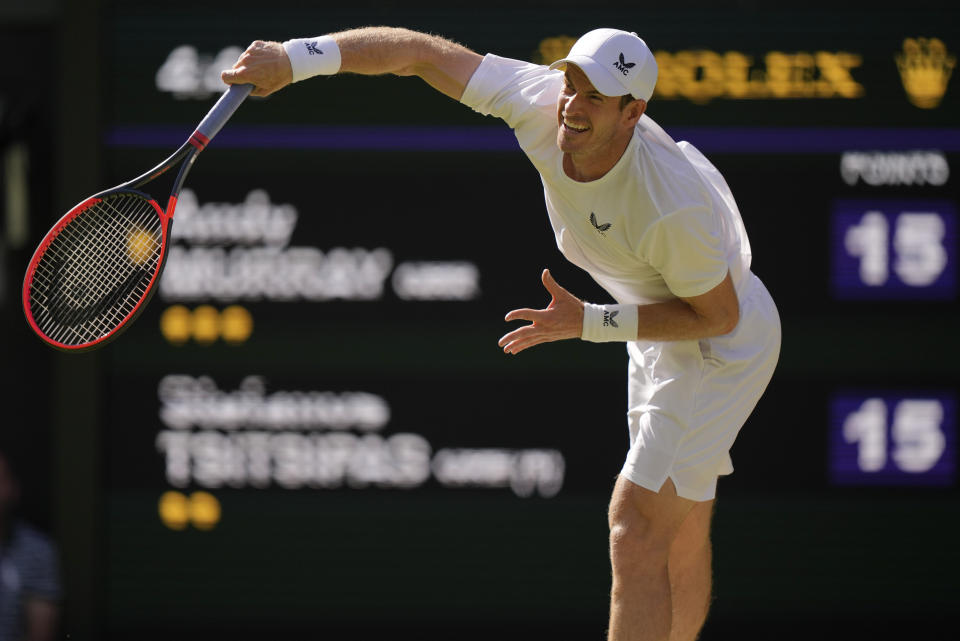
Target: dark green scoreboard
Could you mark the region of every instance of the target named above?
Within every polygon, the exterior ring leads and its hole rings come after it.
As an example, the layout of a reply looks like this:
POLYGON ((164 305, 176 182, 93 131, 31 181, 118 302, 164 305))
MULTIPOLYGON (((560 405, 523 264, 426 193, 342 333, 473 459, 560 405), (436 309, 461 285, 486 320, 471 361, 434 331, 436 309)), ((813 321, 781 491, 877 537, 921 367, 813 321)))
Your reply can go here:
MULTIPOLYGON (((565 262, 553 243, 538 178, 505 126, 435 93, 415 78, 322 77, 246 103, 198 161, 175 213, 171 257, 157 295, 135 325, 104 352, 103 419, 106 448, 105 628, 114 638, 226 634, 240 639, 285 632, 360 639, 399 630, 425 635, 603 634, 607 610, 606 501, 627 449, 624 345, 552 344, 509 358, 497 348, 507 310, 548 303, 538 277, 545 266, 573 293, 598 303, 609 300, 587 275, 565 262)), ((957 179, 960 127, 954 66, 960 43, 955 11, 787 12, 704 9, 666 11, 603 5, 586 22, 574 7, 490 9, 370 7, 331 11, 273 4, 269 12, 242 4, 229 12, 125 2, 104 9, 103 182, 119 183, 180 144, 222 90, 216 75, 254 38, 281 40, 367 24, 401 25, 446 35, 479 51, 547 62, 585 30, 608 25, 637 30, 657 54, 661 82, 647 112, 678 140, 687 139, 714 160, 734 191, 754 250, 753 268, 775 295, 785 335, 779 370, 732 452, 737 473, 720 483, 716 530, 717 594, 714 635, 748 621, 842 620, 854 630, 902 618, 938 617, 956 600, 957 541, 957 179)))

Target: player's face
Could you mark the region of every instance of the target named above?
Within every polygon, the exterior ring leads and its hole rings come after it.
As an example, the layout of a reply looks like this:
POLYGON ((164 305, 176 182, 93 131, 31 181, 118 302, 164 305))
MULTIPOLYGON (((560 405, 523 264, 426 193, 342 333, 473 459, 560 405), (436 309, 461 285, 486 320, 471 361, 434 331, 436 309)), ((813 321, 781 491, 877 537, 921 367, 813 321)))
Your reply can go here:
POLYGON ((563 87, 559 95, 557 110, 558 126, 557 145, 562 152, 580 156, 606 153, 612 147, 614 142, 632 127, 625 124, 624 113, 619 107, 620 97, 605 96, 596 90, 583 71, 574 65, 567 65, 563 87))

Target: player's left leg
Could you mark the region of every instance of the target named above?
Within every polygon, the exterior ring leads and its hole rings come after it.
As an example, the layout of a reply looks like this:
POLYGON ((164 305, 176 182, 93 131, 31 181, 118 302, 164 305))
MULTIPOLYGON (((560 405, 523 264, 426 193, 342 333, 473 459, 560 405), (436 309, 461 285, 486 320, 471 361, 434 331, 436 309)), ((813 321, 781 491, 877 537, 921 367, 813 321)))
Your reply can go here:
POLYGON ((620 476, 616 483, 610 505, 609 516, 612 576, 610 619, 607 641, 669 641, 673 611, 668 563, 671 546, 685 519, 696 502, 678 496, 671 480, 667 479, 659 492, 653 492, 620 476))
POLYGON ((668 562, 668 568, 671 590, 671 599, 673 611, 670 641, 694 641, 705 623, 711 600, 712 584, 712 546, 710 538, 710 530, 714 500, 696 503, 684 520, 671 546, 668 562))

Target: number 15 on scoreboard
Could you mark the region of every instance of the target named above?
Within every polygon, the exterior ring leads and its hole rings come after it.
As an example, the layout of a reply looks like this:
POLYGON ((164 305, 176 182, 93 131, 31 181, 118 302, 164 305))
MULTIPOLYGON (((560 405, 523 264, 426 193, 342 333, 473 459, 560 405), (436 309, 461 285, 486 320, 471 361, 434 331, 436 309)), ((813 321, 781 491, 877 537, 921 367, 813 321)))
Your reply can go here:
POLYGON ((834 296, 839 299, 903 300, 907 299, 952 300, 957 294, 957 262, 958 246, 956 213, 952 204, 945 201, 838 200, 834 204, 832 222, 832 270, 831 277, 834 296))
POLYGON ((837 485, 913 485, 950 486, 956 479, 956 399, 951 395, 881 395, 845 393, 835 396, 831 404, 829 469, 832 482, 837 485))

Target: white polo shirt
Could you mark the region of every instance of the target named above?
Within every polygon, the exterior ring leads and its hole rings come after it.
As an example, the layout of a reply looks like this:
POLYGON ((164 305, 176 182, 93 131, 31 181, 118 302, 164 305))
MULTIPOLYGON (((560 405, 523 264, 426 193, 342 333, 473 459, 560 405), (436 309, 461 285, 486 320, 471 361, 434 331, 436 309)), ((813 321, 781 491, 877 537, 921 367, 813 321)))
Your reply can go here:
POLYGON ((589 183, 570 180, 562 168, 563 154, 557 146, 557 100, 563 84, 563 73, 538 65, 487 54, 469 82, 460 101, 481 114, 499 116, 514 130, 521 147, 540 173, 544 187, 546 205, 558 247, 566 258, 589 273, 617 302, 641 304, 703 294, 720 284, 729 270, 738 293, 742 296, 749 284, 750 246, 735 201, 722 176, 700 152, 687 142, 675 143, 649 116, 643 115, 623 156, 606 175, 589 183))

